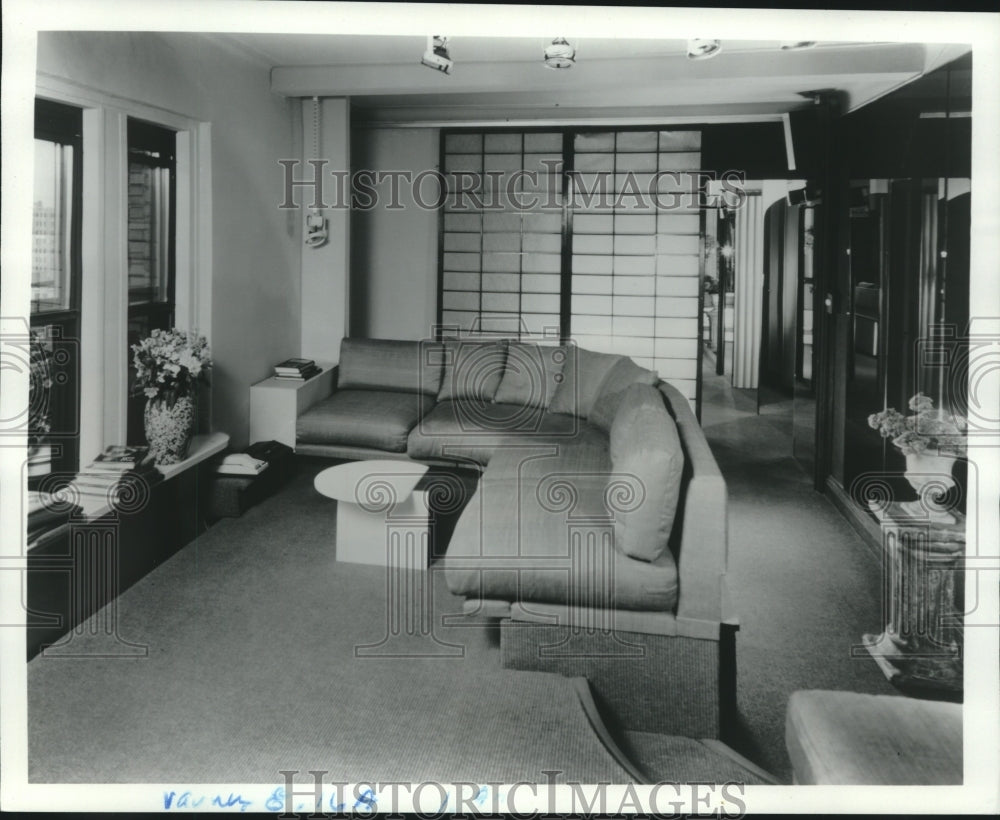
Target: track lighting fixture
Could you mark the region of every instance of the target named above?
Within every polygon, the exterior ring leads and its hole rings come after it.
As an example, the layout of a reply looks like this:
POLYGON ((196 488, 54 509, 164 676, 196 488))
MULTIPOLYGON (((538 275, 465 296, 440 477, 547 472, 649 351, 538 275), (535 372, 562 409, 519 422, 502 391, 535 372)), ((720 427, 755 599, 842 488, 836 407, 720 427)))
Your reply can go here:
POLYGON ((427 47, 422 57, 421 64, 446 74, 450 74, 454 64, 447 49, 447 37, 435 35, 427 37, 427 47))
POLYGON ((721 51, 721 41, 713 39, 690 39, 687 45, 687 55, 689 59, 706 59, 716 55, 721 51))
POLYGON ((544 63, 547 68, 556 69, 567 69, 572 67, 575 62, 575 49, 565 38, 557 37, 544 49, 544 63))

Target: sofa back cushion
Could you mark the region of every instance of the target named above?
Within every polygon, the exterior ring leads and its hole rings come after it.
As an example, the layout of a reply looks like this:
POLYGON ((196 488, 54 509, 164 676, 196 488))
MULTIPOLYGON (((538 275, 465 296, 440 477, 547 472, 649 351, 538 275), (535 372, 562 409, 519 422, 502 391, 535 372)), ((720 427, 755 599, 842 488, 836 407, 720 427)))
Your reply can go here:
POLYGON ((444 344, 444 367, 442 381, 437 397, 438 401, 463 399, 491 403, 503 376, 506 357, 506 342, 485 342, 463 339, 459 340, 446 340, 444 344))
POLYGON ((549 412, 573 415, 583 418, 588 418, 604 378, 613 367, 624 358, 622 355, 599 353, 571 345, 566 349, 566 361, 562 373, 562 377, 549 405, 549 412))
MULTIPOLYGON (((609 485, 625 480, 637 482, 636 493, 641 502, 636 504, 624 504, 615 511, 615 546, 630 557, 652 562, 669 553, 668 543, 677 511, 684 461, 684 456, 675 422, 666 408, 662 394, 656 388, 643 384, 633 384, 625 390, 610 430, 610 453, 612 468, 609 485)), ((610 485, 608 496, 613 502, 615 494, 610 485)))
POLYGON ((627 388, 636 383, 651 387, 658 382, 658 373, 639 366, 627 357, 623 357, 608 372, 602 381, 587 420, 609 433, 627 388))
POLYGON ((338 379, 338 389, 365 389, 413 392, 436 395, 440 389, 443 369, 442 343, 436 342, 356 338, 343 338, 341 345, 338 379))
POLYGON ((542 346, 535 344, 513 342, 508 345, 504 373, 494 398, 497 403, 548 408, 560 382, 566 358, 566 347, 560 345, 542 346))

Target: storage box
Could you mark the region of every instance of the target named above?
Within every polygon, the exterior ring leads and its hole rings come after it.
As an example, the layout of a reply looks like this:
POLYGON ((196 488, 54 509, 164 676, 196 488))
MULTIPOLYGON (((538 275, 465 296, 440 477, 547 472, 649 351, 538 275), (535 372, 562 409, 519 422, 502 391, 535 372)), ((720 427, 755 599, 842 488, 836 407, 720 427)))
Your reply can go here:
MULTIPOLYGON (((294 472, 294 457, 289 449, 283 448, 281 452, 269 453, 269 467, 257 475, 237 475, 215 474, 212 486, 210 502, 210 514, 212 518, 231 517, 239 517, 248 509, 278 490, 285 483, 289 480, 294 472)), ((262 445, 256 444, 247 450, 252 454, 260 451, 262 445)))

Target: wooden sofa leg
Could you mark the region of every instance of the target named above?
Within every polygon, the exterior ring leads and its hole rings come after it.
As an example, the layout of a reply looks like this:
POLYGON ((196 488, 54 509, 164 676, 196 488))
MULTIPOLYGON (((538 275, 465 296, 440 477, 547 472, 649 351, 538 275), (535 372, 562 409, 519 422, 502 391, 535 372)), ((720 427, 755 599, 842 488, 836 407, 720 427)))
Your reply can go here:
MULTIPOLYGON (((521 622, 504 619, 501 623, 501 662, 504 668, 558 673, 566 676, 587 678, 597 700, 605 710, 608 723, 621 729, 700 738, 720 738, 723 718, 723 689, 729 689, 735 702, 735 683, 731 664, 724 677, 722 673, 725 637, 722 641, 627 632, 608 632, 563 626, 521 622), (723 684, 724 679, 733 681, 733 685, 723 684)), ((730 635, 729 646, 735 645, 730 635)))

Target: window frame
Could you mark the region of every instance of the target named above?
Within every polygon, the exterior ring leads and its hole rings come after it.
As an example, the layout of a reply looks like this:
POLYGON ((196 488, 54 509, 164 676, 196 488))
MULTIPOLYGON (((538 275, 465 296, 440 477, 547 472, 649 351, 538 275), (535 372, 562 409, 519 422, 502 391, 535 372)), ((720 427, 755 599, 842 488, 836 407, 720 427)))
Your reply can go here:
MULTIPOLYGON (((162 168, 168 170, 168 225, 166 245, 168 255, 166 275, 167 279, 165 300, 156 300, 154 287, 149 289, 149 298, 139 302, 132 302, 132 291, 128 284, 129 272, 126 268, 127 307, 126 312, 126 343, 129 326, 138 318, 145 317, 149 328, 168 329, 174 325, 176 312, 177 246, 177 206, 176 131, 150 121, 130 116, 127 121, 126 174, 128 179, 133 162, 152 168, 162 168)), ((134 374, 131 349, 127 342, 126 363, 128 391, 126 413, 125 444, 136 445, 145 443, 143 420, 145 400, 142 395, 133 395, 134 374)), ((129 206, 126 202, 125 213, 127 239, 129 206)))
POLYGON ((212 342, 213 226, 212 207, 212 123, 139 100, 113 95, 89 86, 40 72, 36 77, 35 96, 83 109, 83 178, 87 207, 82 216, 82 282, 80 290, 80 418, 78 430, 80 461, 87 462, 109 445, 126 441, 128 388, 127 381, 127 244, 126 221, 127 189, 127 121, 130 116, 176 131, 175 307, 174 325, 200 333, 212 342))
MULTIPOLYGON (((51 338, 55 345, 63 347, 68 356, 54 356, 53 374, 58 385, 72 388, 54 390, 55 400, 50 410, 53 452, 50 473, 75 473, 79 468, 80 455, 81 361, 82 349, 80 345, 83 255, 82 250, 83 222, 83 171, 84 167, 83 108, 36 95, 34 102, 33 139, 74 147, 72 174, 70 178, 72 210, 70 225, 70 239, 67 257, 69 269, 66 281, 69 292, 68 307, 36 310, 34 298, 30 301, 29 324, 32 331, 42 327, 56 327, 59 333, 51 338), (76 353, 67 348, 76 344, 76 353)), ((31 476, 28 487, 35 487, 43 476, 31 476)))

